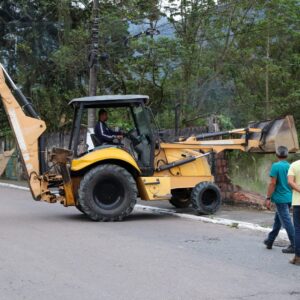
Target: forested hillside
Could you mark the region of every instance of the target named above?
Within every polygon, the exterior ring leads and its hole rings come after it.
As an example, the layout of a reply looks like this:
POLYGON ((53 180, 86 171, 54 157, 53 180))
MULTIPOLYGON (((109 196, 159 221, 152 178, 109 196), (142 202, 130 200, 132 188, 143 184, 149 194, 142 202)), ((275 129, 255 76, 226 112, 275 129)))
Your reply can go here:
MULTIPOLYGON (((268 118, 289 113, 294 114, 299 128, 300 122, 300 70, 300 0, 281 0, 259 1, 249 0, 214 1, 210 0, 162 1, 145 0, 117 1, 101 0, 99 14, 100 52, 97 94, 136 93, 149 95, 151 99, 151 106, 162 127, 172 127, 174 120, 174 105, 180 102, 181 114, 180 125, 184 127, 192 125, 201 125, 204 117, 213 113, 219 115, 223 125, 228 127, 246 125, 248 121, 268 118)), ((71 112, 66 105, 71 98, 87 95, 89 75, 88 57, 90 49, 92 8, 92 1, 44 0, 3 0, 0 4, 0 60, 14 79, 35 105, 51 129, 55 131, 64 114, 71 118, 71 112)), ((6 118, 1 111, 1 121, 6 118)))

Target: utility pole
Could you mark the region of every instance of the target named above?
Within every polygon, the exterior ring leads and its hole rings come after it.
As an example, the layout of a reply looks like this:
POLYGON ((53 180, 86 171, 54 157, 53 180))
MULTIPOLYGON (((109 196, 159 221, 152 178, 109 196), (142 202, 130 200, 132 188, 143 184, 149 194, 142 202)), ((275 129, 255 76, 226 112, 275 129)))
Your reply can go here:
POLYGON ((180 122, 180 105, 181 107, 180 103, 176 103, 175 108, 175 137, 178 137, 180 122))
POLYGON ((267 58, 266 66, 266 70, 265 87, 266 105, 266 109, 265 116, 267 120, 269 117, 270 110, 269 93, 269 68, 270 50, 270 44, 269 27, 268 29, 267 39, 266 52, 266 60, 267 58))
MULTIPOLYGON (((97 76, 99 67, 98 64, 99 42, 99 0, 93 0, 92 21, 92 31, 91 44, 91 48, 89 56, 89 66, 90 70, 89 75, 89 96, 95 96, 97 92, 97 76)), ((88 109, 88 128, 94 128, 96 121, 96 109, 88 109)))

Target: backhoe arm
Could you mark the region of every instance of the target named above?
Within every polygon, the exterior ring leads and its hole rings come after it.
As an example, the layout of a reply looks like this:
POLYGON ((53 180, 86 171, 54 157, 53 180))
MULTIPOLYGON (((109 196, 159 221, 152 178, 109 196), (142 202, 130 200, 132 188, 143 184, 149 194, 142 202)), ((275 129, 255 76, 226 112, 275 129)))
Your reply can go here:
POLYGON ((31 105, 24 96, 17 88, 1 64, 0 65, 0 96, 11 127, 16 139, 17 145, 20 151, 21 159, 23 163, 27 176, 33 197, 38 200, 40 199, 44 188, 39 177, 42 171, 41 162, 39 156, 39 139, 46 129, 45 122, 39 119, 38 116, 31 105), (13 90, 17 97, 21 99, 22 107, 16 99, 12 92, 13 90), (27 107, 27 113, 31 116, 27 116, 24 111, 27 107))

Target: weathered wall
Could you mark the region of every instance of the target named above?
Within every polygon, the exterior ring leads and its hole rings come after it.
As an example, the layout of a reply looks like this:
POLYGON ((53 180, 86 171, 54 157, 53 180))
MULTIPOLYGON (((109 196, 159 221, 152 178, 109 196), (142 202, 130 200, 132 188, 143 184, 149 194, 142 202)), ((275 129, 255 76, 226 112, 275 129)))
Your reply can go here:
POLYGON ((261 165, 256 166, 251 155, 252 154, 244 153, 247 162, 247 166, 245 166, 237 159, 235 155, 230 157, 229 153, 223 152, 218 154, 216 160, 216 172, 215 176, 216 184, 220 187, 223 200, 226 203, 243 205, 257 207, 262 209, 264 206, 265 200, 263 195, 266 191, 268 177, 266 175, 270 165, 270 157, 264 160, 261 155, 261 165), (243 187, 235 183, 236 175, 239 179, 239 183, 244 182, 243 187), (261 189, 255 188, 258 186, 257 181, 262 185, 261 189), (250 169, 252 171, 250 176, 247 172, 250 169), (233 178, 228 174, 236 174, 233 178), (250 180, 255 183, 252 185, 250 184, 250 180), (241 178, 245 178, 245 180, 241 182, 241 178), (260 177, 262 181, 258 181, 260 177), (234 169, 235 165, 238 167, 234 169), (236 173, 238 169, 238 176, 236 173))
POLYGON ((215 173, 215 181, 216 183, 219 187, 221 191, 222 195, 223 201, 231 201, 232 195, 232 193, 239 190, 239 187, 233 185, 228 172, 228 161, 226 156, 226 152, 222 152, 218 154, 217 154, 215 158, 215 166, 216 164, 215 173))

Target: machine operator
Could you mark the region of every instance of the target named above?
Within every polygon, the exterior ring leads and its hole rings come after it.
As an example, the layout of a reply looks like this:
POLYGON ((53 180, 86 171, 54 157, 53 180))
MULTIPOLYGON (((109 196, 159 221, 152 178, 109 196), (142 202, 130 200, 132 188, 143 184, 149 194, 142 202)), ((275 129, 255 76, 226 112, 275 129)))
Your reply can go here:
POLYGON ((95 134, 97 138, 101 144, 115 144, 113 141, 117 139, 120 142, 123 138, 123 134, 120 132, 114 131, 108 127, 106 123, 108 119, 108 114, 106 110, 102 109, 100 109, 98 114, 99 120, 96 125, 94 131, 95 134))

